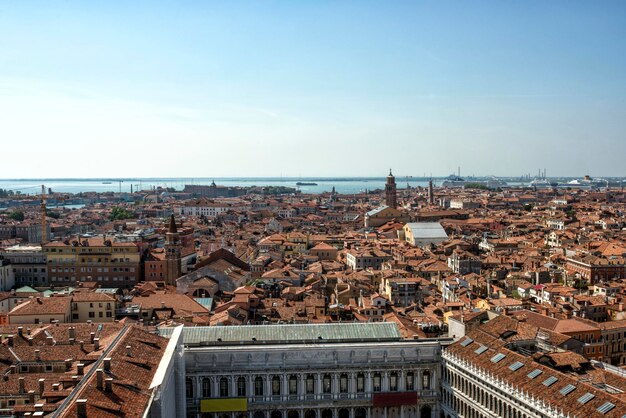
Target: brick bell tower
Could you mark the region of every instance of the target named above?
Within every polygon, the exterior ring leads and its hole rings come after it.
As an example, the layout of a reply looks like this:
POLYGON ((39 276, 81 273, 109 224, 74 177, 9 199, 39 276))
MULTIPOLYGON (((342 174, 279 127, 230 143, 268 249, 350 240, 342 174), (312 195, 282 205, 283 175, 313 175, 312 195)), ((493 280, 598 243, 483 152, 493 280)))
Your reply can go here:
POLYGON ((397 202, 396 185, 395 178, 392 173, 391 168, 389 173, 385 187, 386 205, 392 208, 397 208, 397 202))
POLYGON ((181 275, 181 257, 182 247, 176 225, 174 215, 172 214, 169 221, 168 233, 167 231, 164 249, 165 247, 165 253, 166 275, 165 280, 168 285, 176 286, 176 281, 181 275))

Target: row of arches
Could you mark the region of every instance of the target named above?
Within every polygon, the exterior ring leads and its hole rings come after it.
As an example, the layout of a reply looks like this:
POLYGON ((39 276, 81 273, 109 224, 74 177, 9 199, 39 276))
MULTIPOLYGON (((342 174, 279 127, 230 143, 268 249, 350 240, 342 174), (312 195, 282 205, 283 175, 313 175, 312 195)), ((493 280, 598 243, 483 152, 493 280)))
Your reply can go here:
POLYGON ((521 410, 514 400, 508 401, 484 389, 476 383, 444 367, 443 380, 449 384, 451 391, 444 387, 442 394, 443 403, 456 412, 461 415, 468 418, 480 418, 485 415, 480 411, 488 410, 499 416, 504 416, 512 418, 529 418, 533 415, 528 415, 521 410), (455 396, 454 391, 460 392, 473 401, 467 402, 459 396, 455 396))
POLYGON ((416 390, 419 382, 420 389, 428 390, 432 388, 432 373, 428 370, 421 372, 421 381, 417 382, 417 374, 411 371, 404 373, 394 371, 386 373, 381 372, 349 374, 345 373, 299 374, 264 376, 247 377, 243 376, 235 377, 201 377, 199 388, 197 388, 192 377, 186 377, 186 398, 191 399, 198 397, 213 398, 257 396, 297 395, 308 394, 357 393, 391 391, 409 391, 416 390))
MULTIPOLYGON (((234 418, 376 418, 381 414, 380 410, 369 411, 363 407, 358 407, 354 408, 341 408, 337 409, 325 408, 320 410, 312 409, 307 409, 303 411, 294 410, 282 411, 280 410, 266 411, 247 412, 235 413, 234 418)), ((432 409, 430 405, 423 405, 419 410, 419 416, 416 408, 411 408, 405 412, 406 416, 421 418, 431 418, 432 414, 432 409)), ((200 416, 203 418, 233 418, 232 414, 226 413, 205 413, 200 416)), ((399 408, 388 408, 387 414, 388 418, 396 418, 400 416, 399 408)))

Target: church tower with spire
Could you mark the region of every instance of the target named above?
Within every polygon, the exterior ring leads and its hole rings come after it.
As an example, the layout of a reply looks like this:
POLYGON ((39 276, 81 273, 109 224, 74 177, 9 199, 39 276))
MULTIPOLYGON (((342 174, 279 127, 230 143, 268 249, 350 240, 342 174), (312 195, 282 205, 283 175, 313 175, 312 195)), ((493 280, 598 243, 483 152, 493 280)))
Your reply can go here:
POLYGON ((181 259, 182 247, 173 213, 170 218, 168 230, 166 234, 165 247, 165 253, 166 275, 165 280, 168 285, 176 286, 176 281, 181 275, 181 259))
POLYGON ((386 205, 392 208, 397 208, 397 200, 396 185, 395 178, 392 173, 391 168, 389 173, 385 187, 386 205))

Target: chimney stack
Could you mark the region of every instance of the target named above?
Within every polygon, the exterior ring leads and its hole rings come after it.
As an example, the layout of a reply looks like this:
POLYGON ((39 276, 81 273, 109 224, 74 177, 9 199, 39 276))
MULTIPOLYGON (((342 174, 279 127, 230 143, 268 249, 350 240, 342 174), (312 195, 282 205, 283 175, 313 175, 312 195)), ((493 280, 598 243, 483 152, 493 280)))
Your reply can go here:
POLYGON ((35 399, 35 392, 34 390, 30 390, 29 392, 28 390, 28 395, 29 403, 32 404, 34 403, 35 399))
POLYGON ((81 340, 79 343, 81 351, 85 350, 84 349, 84 341, 81 340))
POLYGON ((46 339, 47 344, 51 346, 54 345, 54 338, 51 336, 47 336, 46 339))
POLYGON ((75 327, 70 327, 69 330, 69 338, 71 339, 75 339, 75 327))
POLYGON ((97 382, 97 388, 100 390, 104 389, 103 388, 104 373, 102 369, 98 369, 96 370, 97 382))
POLYGON ((54 383, 52 386, 53 391, 59 391, 60 389, 60 383, 54 383))
POLYGON ((85 367, 84 363, 81 363, 77 364, 77 371, 79 375, 84 375, 84 367, 85 367))
POLYGON ((90 341, 93 345, 95 337, 95 332, 91 332, 90 335, 90 341))
POLYGON ((45 380, 46 379, 42 378, 38 380, 39 393, 40 395, 43 394, 45 387, 45 380))
POLYGON ((128 357, 132 357, 131 348, 130 344, 129 346, 128 344, 126 347, 126 353, 128 357))
POLYGON ((38 349, 37 348, 34 352, 36 361, 39 362, 41 361, 41 351, 38 349))
POLYGON ((23 328, 24 327, 20 326, 18 328, 18 336, 21 337, 23 336, 23 328))
POLYGON ((105 379, 105 391, 110 393, 111 391, 112 393, 112 388, 113 378, 109 378, 105 379))
POLYGON ((8 338, 8 345, 9 347, 13 347, 14 345, 14 337, 13 335, 9 335, 8 338))
POLYGON ((99 338, 94 338, 93 342, 94 346, 94 350, 99 350, 100 346, 99 345, 99 338))
POLYGON ((77 418, 86 418, 87 416, 87 400, 85 399, 79 399, 76 401, 77 411, 77 418))
POLYGON ((22 394, 24 393, 25 389, 25 378, 23 377, 19 377, 18 381, 19 393, 22 394))
POLYGON ((109 372, 110 372, 111 362, 111 358, 109 357, 103 359, 104 369, 104 371, 109 372))

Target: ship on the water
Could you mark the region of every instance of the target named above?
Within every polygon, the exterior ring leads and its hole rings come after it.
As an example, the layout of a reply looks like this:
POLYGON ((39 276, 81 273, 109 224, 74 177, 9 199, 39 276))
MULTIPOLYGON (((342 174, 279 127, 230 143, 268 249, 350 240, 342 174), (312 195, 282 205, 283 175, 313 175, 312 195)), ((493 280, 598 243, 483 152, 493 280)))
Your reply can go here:
POLYGON ((470 178, 466 179, 454 174, 451 174, 442 182, 441 187, 448 187, 452 188, 457 187, 464 187, 468 185, 479 185, 484 186, 488 188, 495 188, 508 186, 506 182, 495 177, 491 177, 487 179, 482 179, 470 178))
POLYGON ((297 182, 296 185, 299 186, 317 186, 317 183, 311 182, 297 182))

